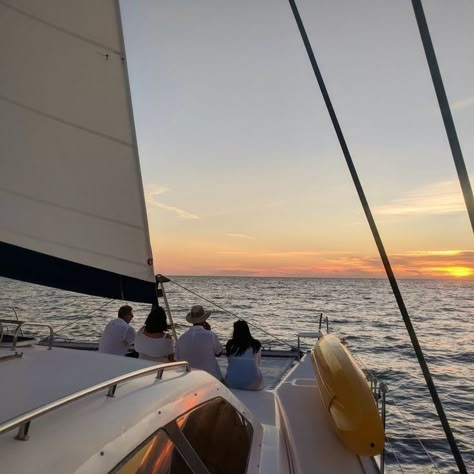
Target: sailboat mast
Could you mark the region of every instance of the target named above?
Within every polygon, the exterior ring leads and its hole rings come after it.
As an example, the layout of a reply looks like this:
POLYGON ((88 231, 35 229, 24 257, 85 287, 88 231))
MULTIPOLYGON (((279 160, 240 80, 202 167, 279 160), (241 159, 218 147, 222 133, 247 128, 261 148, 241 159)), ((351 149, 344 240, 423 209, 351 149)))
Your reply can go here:
POLYGON ((330 98, 299 12, 294 0, 288 0, 299 30, 320 89, 352 178, 376 244, 390 284, 413 346, 415 352, 436 409, 456 462, 461 473, 468 473, 450 426, 422 350, 417 337, 388 257, 360 181, 336 114, 330 98))

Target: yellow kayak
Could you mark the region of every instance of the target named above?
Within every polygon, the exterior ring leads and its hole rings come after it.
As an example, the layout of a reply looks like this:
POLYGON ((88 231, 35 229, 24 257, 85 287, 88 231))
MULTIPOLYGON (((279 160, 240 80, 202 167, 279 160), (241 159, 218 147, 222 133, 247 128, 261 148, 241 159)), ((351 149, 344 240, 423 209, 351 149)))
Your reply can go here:
POLYGON ((360 456, 373 456, 382 452, 384 445, 384 428, 373 395, 362 371, 351 354, 334 334, 322 336, 316 344, 311 354, 321 397, 327 413, 338 436, 347 448, 352 452, 360 456))

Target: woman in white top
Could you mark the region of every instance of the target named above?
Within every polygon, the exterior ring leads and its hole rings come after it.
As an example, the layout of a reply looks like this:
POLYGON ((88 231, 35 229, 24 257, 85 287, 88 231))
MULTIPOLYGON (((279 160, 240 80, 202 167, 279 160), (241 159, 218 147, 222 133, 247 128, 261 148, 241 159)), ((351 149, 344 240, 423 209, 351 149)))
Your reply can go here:
POLYGON ((263 387, 263 378, 259 367, 261 358, 261 343, 252 337, 247 323, 242 320, 234 322, 234 329, 232 338, 226 343, 226 351, 228 359, 228 367, 225 379, 226 386, 232 388, 247 390, 261 390, 263 387))
POLYGON ((146 320, 145 325, 137 332, 135 340, 135 349, 139 354, 139 358, 161 362, 174 362, 174 349, 172 340, 170 335, 166 334, 167 327, 166 314, 162 307, 153 308, 146 320))

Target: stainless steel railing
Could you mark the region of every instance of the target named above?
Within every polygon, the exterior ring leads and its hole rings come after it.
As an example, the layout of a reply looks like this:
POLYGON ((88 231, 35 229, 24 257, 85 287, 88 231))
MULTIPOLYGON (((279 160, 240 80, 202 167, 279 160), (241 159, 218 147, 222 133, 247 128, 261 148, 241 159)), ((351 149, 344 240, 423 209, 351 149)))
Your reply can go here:
MULTIPOLYGON (((15 321, 19 321, 18 314, 15 307, 13 306, 7 306, 9 305, 0 307, 0 310, 5 310, 3 309, 11 310, 13 313, 15 317, 15 321)), ((2 341, 3 337, 3 326, 0 322, 0 342, 2 341)), ((0 321, 4 320, 2 319, 4 318, 0 318, 0 321)))
POLYGON ((108 389, 107 394, 108 397, 114 397, 116 389, 119 383, 135 378, 141 377, 156 372, 156 379, 161 379, 164 371, 179 367, 183 367, 186 373, 191 371, 188 362, 185 361, 181 362, 175 362, 155 365, 137 370, 108 380, 66 396, 42 406, 24 413, 0 424, 0 434, 18 427, 17 440, 25 441, 29 438, 28 434, 31 422, 35 419, 40 417, 56 409, 64 406, 104 389, 108 389))
POLYGON ((5 305, 7 306, 2 306, 1 305, 0 310, 4 310, 5 309, 10 310, 14 313, 15 317, 15 318, 18 322, 19 319, 17 311, 17 307, 9 305, 5 305))
POLYGON ((22 332, 22 328, 26 325, 38 327, 47 327, 50 333, 48 349, 51 350, 52 348, 54 331, 51 325, 45 323, 41 323, 26 321, 12 320, 4 319, 0 319, 0 342, 3 337, 3 324, 11 324, 16 326, 13 336, 11 350, 15 350, 17 345, 18 337, 22 332))

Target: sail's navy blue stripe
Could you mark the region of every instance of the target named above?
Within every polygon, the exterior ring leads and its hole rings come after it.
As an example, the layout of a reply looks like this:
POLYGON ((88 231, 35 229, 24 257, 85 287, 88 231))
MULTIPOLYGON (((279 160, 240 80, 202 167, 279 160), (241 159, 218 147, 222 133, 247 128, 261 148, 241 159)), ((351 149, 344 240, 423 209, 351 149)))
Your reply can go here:
POLYGON ((52 287, 112 299, 122 299, 133 302, 152 303, 156 301, 157 292, 155 283, 142 280, 58 258, 0 241, 0 275, 5 277, 52 287))

